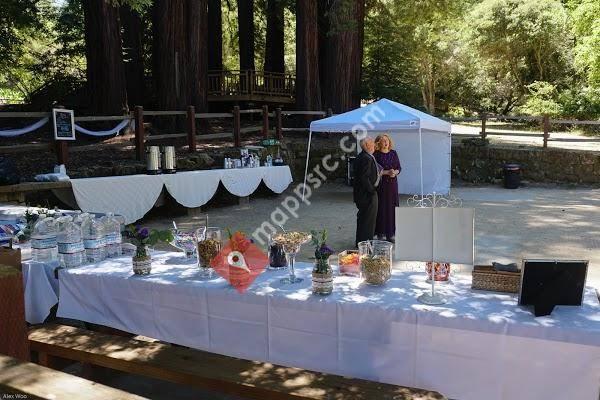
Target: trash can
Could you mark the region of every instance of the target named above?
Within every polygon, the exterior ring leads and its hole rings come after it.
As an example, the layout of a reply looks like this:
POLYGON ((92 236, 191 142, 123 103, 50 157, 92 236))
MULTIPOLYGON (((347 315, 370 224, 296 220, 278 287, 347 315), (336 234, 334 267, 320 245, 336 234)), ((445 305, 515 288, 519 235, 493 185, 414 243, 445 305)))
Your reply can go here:
POLYGON ((512 163, 510 164, 505 164, 503 167, 504 183, 504 187, 508 189, 516 189, 520 186, 521 178, 521 165, 512 163))

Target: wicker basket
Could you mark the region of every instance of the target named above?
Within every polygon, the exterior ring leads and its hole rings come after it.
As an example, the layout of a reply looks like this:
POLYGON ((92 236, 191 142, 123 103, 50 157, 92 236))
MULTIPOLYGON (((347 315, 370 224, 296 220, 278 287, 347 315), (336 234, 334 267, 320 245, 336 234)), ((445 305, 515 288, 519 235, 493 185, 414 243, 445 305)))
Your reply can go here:
POLYGON ((494 270, 492 266, 479 266, 475 265, 472 274, 472 289, 493 291, 515 293, 519 293, 521 273, 519 272, 507 272, 494 270))

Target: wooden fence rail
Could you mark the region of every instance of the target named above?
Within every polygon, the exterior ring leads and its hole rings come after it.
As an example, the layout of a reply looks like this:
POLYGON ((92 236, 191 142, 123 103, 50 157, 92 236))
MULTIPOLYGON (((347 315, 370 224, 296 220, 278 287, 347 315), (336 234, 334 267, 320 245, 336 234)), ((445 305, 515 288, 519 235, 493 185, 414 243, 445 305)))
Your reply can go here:
MULTIPOLYGON (((600 142, 600 138, 550 138, 551 125, 577 125, 600 126, 600 121, 573 120, 557 119, 550 119, 549 115, 537 116, 508 116, 488 114, 482 114, 476 117, 452 118, 448 118, 447 121, 452 123, 481 121, 481 130, 478 136, 485 140, 489 136, 503 136, 526 137, 539 137, 543 138, 543 148, 547 148, 549 141, 560 142, 589 142, 591 143, 600 142), (487 123, 491 120, 502 121, 506 120, 511 121, 534 121, 540 123, 540 129, 541 133, 505 132, 497 130, 489 130, 487 123)), ((473 135, 460 135, 467 137, 473 137, 473 135)))
MULTIPOLYGON (((253 132, 260 132, 263 138, 268 138, 272 131, 277 139, 282 139, 284 132, 302 131, 308 128, 289 127, 284 129, 283 122, 284 117, 291 117, 295 116, 321 118, 333 115, 331 109, 324 111, 305 111, 283 110, 279 107, 271 111, 266 105, 259 109, 250 109, 242 110, 236 105, 231 112, 209 113, 196 113, 193 106, 189 106, 185 111, 181 110, 161 111, 145 110, 140 105, 128 114, 116 116, 75 116, 75 121, 84 122, 119 121, 125 119, 130 119, 134 120, 135 131, 133 138, 128 138, 124 141, 134 140, 135 148, 135 155, 138 160, 143 160, 145 156, 145 143, 154 141, 187 138, 188 150, 195 153, 198 141, 218 139, 231 139, 235 146, 240 146, 243 135, 253 132), (145 117, 165 117, 167 116, 185 116, 186 133, 176 134, 147 135, 145 128, 145 117), (204 121, 208 119, 231 119, 233 130, 229 132, 206 134, 197 134, 197 120, 204 121), (256 114, 261 114, 261 124, 242 128, 241 123, 241 115, 251 116, 256 114), (271 129, 271 120, 275 126, 271 129)), ((550 129, 552 125, 577 125, 600 126, 600 121, 590 121, 555 119, 550 119, 547 115, 541 116, 507 116, 488 114, 482 114, 476 117, 454 118, 449 118, 448 122, 470 122, 481 121, 481 130, 479 135, 460 135, 464 137, 480 137, 485 139, 489 136, 524 137, 539 137, 543 139, 543 147, 547 148, 548 142, 587 142, 596 143, 600 142, 600 138, 550 138, 550 129), (509 132, 498 130, 491 130, 488 124, 489 120, 504 121, 525 121, 540 122, 540 132, 509 132)), ((12 153, 27 151, 54 149, 59 161, 68 162, 68 146, 66 141, 55 141, 51 143, 31 144, 24 144, 9 146, 0 146, 0 153, 12 153)), ((0 112, 0 118, 35 118, 52 117, 50 112, 0 112)), ((88 148, 93 145, 72 147, 71 151, 78 151, 82 148, 88 148)))
MULTIPOLYGON (((287 130, 283 126, 283 118, 287 116, 294 116, 299 115, 320 118, 331 115, 331 110, 323 111, 289 111, 278 108, 271 112, 266 105, 259 109, 249 109, 241 110, 238 106, 234 106, 232 112, 208 113, 196 113, 194 106, 189 106, 186 111, 177 110, 163 111, 144 110, 141 106, 135 107, 133 111, 128 114, 117 116, 75 116, 75 122, 84 122, 119 121, 130 118, 134 123, 134 135, 123 140, 118 144, 111 144, 111 146, 122 145, 123 142, 133 141, 135 145, 135 153, 136 159, 142 161, 145 157, 145 144, 148 142, 186 138, 189 152, 196 152, 197 141, 220 139, 231 139, 236 147, 240 146, 243 135, 254 132, 259 132, 263 138, 268 138, 272 131, 278 139, 283 139, 283 132, 287 130), (185 116, 186 133, 150 135, 146 133, 146 117, 168 117, 185 116), (209 119, 232 119, 232 132, 197 134, 197 120, 203 121, 209 119), (257 114, 261 116, 260 125, 241 127, 241 115, 251 116, 257 114), (274 121, 274 131, 270 130, 271 117, 274 121)), ((67 141, 54 141, 50 143, 21 144, 9 146, 0 146, 0 153, 13 153, 37 150, 43 151, 55 150, 58 161, 67 165, 69 148, 67 141)), ((0 118, 35 118, 52 117, 50 112, 0 112, 0 118)), ((71 151, 77 151, 81 148, 89 148, 89 146, 70 146, 71 151)), ((288 131, 296 130, 293 128, 288 131)))

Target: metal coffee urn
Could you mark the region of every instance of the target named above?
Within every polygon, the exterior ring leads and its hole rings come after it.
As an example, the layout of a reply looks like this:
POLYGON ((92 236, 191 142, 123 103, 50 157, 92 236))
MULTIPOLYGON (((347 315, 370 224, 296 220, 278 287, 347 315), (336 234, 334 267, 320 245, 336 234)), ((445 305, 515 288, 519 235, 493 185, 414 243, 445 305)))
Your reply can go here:
POLYGON ((175 146, 164 146, 163 151, 162 165, 162 169, 163 173, 176 173, 176 161, 175 146))
POLYGON ((156 174, 160 174, 161 172, 160 168, 161 164, 161 159, 160 148, 157 146, 149 146, 147 149, 146 154, 147 170, 147 174, 155 175, 156 174))

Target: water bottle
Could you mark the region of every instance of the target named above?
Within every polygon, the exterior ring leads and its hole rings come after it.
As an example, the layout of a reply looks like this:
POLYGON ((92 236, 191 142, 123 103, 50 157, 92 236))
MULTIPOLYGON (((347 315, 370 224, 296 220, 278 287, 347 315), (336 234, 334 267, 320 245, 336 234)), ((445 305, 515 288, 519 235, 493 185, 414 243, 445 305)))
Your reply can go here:
POLYGON ((85 259, 85 251, 82 239, 82 234, 81 227, 75 222, 71 216, 66 216, 58 219, 57 224, 58 225, 57 234, 58 258, 60 262, 61 266, 68 268, 81 266, 85 259))
POLYGON ((121 247, 122 240, 121 231, 121 225, 120 220, 115 217, 113 213, 107 213, 101 220, 104 225, 104 233, 105 243, 106 257, 117 257, 121 255, 122 248, 121 247))
POLYGON ((86 260, 93 263, 102 261, 105 257, 104 234, 104 228, 103 224, 100 220, 95 218, 94 214, 91 214, 81 222, 83 240, 86 256, 86 260))
POLYGON ((56 224, 54 219, 48 217, 44 214, 40 214, 38 220, 34 226, 31 238, 32 256, 32 261, 45 262, 49 262, 56 261, 58 258, 57 237, 56 224))
POLYGON ((266 166, 272 166, 272 157, 269 153, 269 155, 267 155, 266 160, 266 166))

